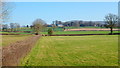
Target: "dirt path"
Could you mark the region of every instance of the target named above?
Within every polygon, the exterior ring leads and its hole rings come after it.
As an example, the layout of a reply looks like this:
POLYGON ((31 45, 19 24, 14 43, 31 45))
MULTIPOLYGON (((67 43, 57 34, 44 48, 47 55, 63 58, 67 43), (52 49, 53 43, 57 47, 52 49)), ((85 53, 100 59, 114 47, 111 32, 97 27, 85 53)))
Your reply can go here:
POLYGON ((39 38, 41 36, 35 36, 31 37, 28 39, 21 41, 15 43, 8 46, 2 48, 2 66, 17 66, 19 63, 21 58, 25 56, 31 49, 36 42, 39 38))

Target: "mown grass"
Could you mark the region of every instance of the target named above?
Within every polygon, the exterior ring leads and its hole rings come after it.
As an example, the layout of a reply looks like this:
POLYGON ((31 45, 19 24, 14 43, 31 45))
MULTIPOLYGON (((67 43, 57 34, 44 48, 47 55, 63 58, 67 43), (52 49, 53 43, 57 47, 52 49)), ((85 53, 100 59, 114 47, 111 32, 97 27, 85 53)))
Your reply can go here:
POLYGON ((4 46, 8 45, 12 43, 14 43, 18 41, 21 41, 28 38, 32 36, 33 35, 2 35, 2 37, 0 37, 1 40, 2 38, 2 46, 4 46))
POLYGON ((117 66, 118 64, 118 36, 112 35, 107 35, 103 36, 99 35, 100 36, 53 36, 43 37, 39 39, 35 46, 32 50, 26 57, 21 60, 21 66, 117 66))
MULTIPOLYGON (((53 34, 107 34, 111 32, 109 31, 57 31, 53 32, 53 34)), ((46 32, 42 32, 42 34, 49 34, 46 32)), ((113 33, 118 33, 118 31, 113 31, 113 33)))

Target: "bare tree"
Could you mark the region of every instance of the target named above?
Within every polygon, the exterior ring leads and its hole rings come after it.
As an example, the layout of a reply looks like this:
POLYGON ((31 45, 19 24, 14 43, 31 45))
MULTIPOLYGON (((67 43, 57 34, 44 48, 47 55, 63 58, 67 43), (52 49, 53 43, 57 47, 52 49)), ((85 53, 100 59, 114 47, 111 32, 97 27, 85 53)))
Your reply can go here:
POLYGON ((56 27, 55 22, 54 20, 52 25, 53 29, 54 31, 56 27))
POLYGON ((80 27, 80 26, 79 22, 76 22, 74 26, 76 27, 80 27))
POLYGON ((6 0, 0 0, 0 20, 2 23, 8 21, 8 20, 10 17, 11 10, 13 7, 13 3, 7 2, 4 1, 6 0))
POLYGON ((16 31, 20 28, 20 24, 18 23, 14 23, 14 28, 15 26, 16 31))
POLYGON ((13 30, 15 27, 14 23, 10 23, 11 32, 12 30, 13 32, 13 30))
POLYGON ((16 31, 20 28, 20 24, 18 23, 10 23, 11 32, 12 31, 16 31))
POLYGON ((37 35, 42 31, 44 27, 45 21, 44 21, 41 19, 36 19, 33 23, 33 30, 36 35, 37 35))
POLYGON ((20 24, 18 23, 16 23, 16 28, 20 28, 20 24))
POLYGON ((110 28, 111 33, 110 34, 114 33, 113 32, 113 27, 118 23, 118 19, 119 19, 117 15, 113 14, 109 13, 111 14, 106 15, 104 21, 105 19, 105 27, 110 28))
POLYGON ((7 24, 3 24, 2 26, 2 30, 5 31, 9 30, 8 29, 8 25, 7 24))

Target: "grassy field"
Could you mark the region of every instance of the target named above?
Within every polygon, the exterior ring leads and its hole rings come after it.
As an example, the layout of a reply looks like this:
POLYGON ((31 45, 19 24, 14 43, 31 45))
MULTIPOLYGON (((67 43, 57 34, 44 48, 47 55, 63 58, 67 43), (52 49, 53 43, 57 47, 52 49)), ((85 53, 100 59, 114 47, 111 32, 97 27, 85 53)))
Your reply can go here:
POLYGON ((0 34, 31 34, 33 33, 29 33, 21 32, 0 32, 0 34))
MULTIPOLYGON (((54 31, 53 34, 106 34, 110 33, 110 31, 54 31)), ((33 33, 29 33, 19 32, 0 32, 2 34, 31 34, 33 33)), ((48 34, 48 32, 41 32, 41 34, 48 34)), ((118 31, 113 31, 113 33, 118 33, 118 31)))
MULTIPOLYGON (((109 31, 55 31, 57 32, 53 32, 53 34, 107 34, 111 32, 109 31)), ((46 32, 42 32, 42 34, 49 34, 46 32)), ((118 31, 113 31, 113 33, 118 33, 118 31)))
POLYGON ((32 50, 25 58, 21 59, 21 61, 20 65, 25 66, 117 66, 118 60, 118 36, 116 35, 106 35, 102 36, 100 35, 98 36, 52 36, 44 37, 40 38, 36 45, 32 50))
POLYGON ((12 43, 14 43, 18 41, 20 41, 32 36, 33 35, 3 35, 4 36, 0 37, 0 40, 2 37, 2 46, 4 46, 8 45, 12 43))
MULTIPOLYGON (((111 32, 109 31, 64 31, 64 28, 56 27, 58 28, 54 28, 53 31, 54 31, 53 34, 107 34, 111 32)), ((4 32, 0 31, 0 34, 32 34, 34 33, 21 32, 4 32)), ((103 27, 64 27, 67 29, 71 29, 84 28, 105 28, 103 27)), ((20 29, 16 30, 18 31, 32 31, 32 29, 30 28, 22 28, 20 29)), ((49 28, 53 28, 51 27, 47 27, 40 33, 43 34, 48 34, 48 32, 47 32, 49 28)), ((118 33, 118 31, 113 31, 113 33, 118 33)))

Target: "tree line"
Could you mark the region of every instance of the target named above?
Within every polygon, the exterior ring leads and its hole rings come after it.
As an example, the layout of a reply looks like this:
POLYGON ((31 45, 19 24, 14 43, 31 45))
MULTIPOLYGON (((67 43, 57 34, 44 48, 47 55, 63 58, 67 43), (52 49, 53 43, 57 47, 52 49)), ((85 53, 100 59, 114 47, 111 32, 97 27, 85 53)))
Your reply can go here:
MULTIPOLYGON (((117 24, 119 28, 118 21, 120 19, 117 15, 113 14, 109 13, 111 14, 106 15, 104 19, 105 23, 104 22, 104 27, 109 28, 110 28, 110 34, 114 33, 113 32, 113 28, 116 27, 117 24)), ((37 36, 46 26, 47 28, 46 24, 47 25, 45 21, 41 19, 35 19, 37 20, 33 21, 32 25, 28 26, 30 25, 23 26, 25 27, 30 28, 33 30, 33 34, 34 32, 37 36)), ((19 23, 10 23, 8 27, 8 24, 2 24, 2 30, 5 31, 9 31, 13 32, 18 31, 21 27, 19 23)), ((53 31, 52 29, 48 29, 48 33, 50 34, 52 34, 53 31), (50 32, 51 32, 52 33, 50 33, 50 32)), ((54 26, 53 24, 52 27, 53 29, 56 28, 55 24, 54 26)))

